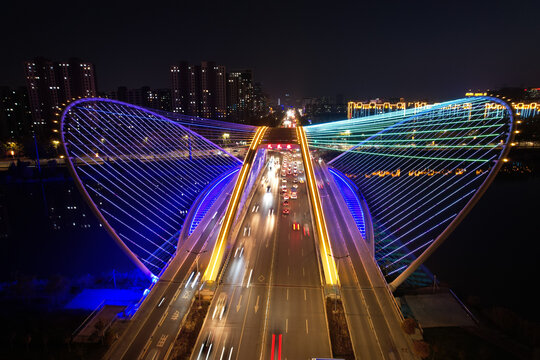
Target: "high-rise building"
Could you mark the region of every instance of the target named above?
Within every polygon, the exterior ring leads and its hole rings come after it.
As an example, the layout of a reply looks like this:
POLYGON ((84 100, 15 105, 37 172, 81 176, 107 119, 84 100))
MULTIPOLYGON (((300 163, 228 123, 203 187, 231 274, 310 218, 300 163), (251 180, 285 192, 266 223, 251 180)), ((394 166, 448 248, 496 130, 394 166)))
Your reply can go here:
POLYGON ((13 141, 20 142, 27 136, 31 134, 32 124, 32 116, 28 99, 27 89, 25 88, 12 89, 8 87, 0 87, 0 141, 12 142, 13 141))
POLYGON ((225 119, 227 113, 226 96, 226 77, 225 66, 217 65, 213 62, 205 61, 198 65, 190 65, 186 62, 179 62, 178 65, 171 66, 171 106, 173 112, 189 115, 215 119, 225 119))
POLYGON ((171 89, 152 89, 148 86, 144 86, 140 88, 129 89, 124 86, 120 86, 116 90, 103 94, 106 97, 112 99, 117 100, 144 107, 166 111, 171 111, 171 89))
POLYGON ((269 100, 268 95, 263 92, 262 84, 259 82, 255 82, 253 85, 253 112, 255 116, 261 117, 267 115, 269 111, 269 100))
POLYGON ((227 119, 233 122, 244 123, 248 122, 253 113, 253 93, 252 74, 251 70, 244 70, 231 72, 227 75, 227 119))
POLYGON ((52 127, 52 121, 57 118, 56 114, 60 111, 63 103, 74 98, 81 97, 89 97, 96 96, 96 82, 94 65, 76 58, 73 58, 66 62, 55 63, 47 59, 39 57, 25 62, 25 71, 29 102, 33 120, 33 130, 38 134, 48 134, 52 127))
POLYGON ((184 114, 188 114, 189 100, 189 66, 187 62, 181 62, 177 65, 171 66, 170 70, 171 74, 171 108, 173 112, 184 114))

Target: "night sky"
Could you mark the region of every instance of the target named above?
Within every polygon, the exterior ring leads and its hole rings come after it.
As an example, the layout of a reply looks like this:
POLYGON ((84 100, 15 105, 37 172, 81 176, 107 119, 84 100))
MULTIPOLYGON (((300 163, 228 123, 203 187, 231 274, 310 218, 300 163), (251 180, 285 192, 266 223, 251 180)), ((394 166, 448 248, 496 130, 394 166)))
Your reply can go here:
POLYGON ((504 86, 540 86, 540 1, 409 1, 397 2, 383 1, 342 3, 337 1, 281 3, 270 1, 227 2, 193 1, 184 4, 178 1, 115 2, 100 1, 14 1, 4 2, 0 14, 3 50, 0 59, 0 85, 17 86, 24 84, 22 62, 36 56, 44 56, 57 61, 78 57, 95 63, 99 91, 109 91, 118 86, 165 88, 170 87, 168 67, 181 59, 197 63, 203 60, 212 60, 227 66, 227 70, 253 68, 255 80, 262 82, 265 90, 275 98, 288 91, 295 97, 346 95, 346 99, 360 99, 398 97, 442 100, 461 97, 467 89, 498 88, 504 86))

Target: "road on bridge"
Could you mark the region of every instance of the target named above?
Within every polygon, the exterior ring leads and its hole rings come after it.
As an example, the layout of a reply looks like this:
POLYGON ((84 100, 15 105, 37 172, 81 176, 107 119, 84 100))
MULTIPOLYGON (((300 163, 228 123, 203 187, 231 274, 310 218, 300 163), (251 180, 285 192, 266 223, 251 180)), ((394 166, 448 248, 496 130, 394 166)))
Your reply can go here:
POLYGON ((318 257, 313 237, 313 227, 303 172, 301 156, 295 151, 283 151, 283 153, 269 152, 270 160, 263 171, 262 180, 257 186, 231 252, 230 260, 223 274, 221 283, 218 287, 193 352, 191 359, 270 359, 272 354, 277 358, 280 352, 282 359, 307 359, 313 357, 330 357, 331 353, 318 257), (226 297, 226 305, 221 316, 222 304, 226 297), (288 159, 284 170, 283 158, 288 159), (299 175, 294 175, 295 165, 299 175), (284 193, 289 197, 286 204, 284 193), (296 199, 290 197, 296 192, 296 199), (288 208, 288 215, 282 212, 288 208))

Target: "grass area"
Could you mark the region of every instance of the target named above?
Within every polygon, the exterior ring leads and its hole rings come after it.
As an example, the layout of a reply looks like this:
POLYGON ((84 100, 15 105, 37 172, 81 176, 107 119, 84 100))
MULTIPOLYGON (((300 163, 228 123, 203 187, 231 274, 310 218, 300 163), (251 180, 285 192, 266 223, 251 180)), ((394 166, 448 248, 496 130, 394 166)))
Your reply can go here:
POLYGON ((347 360, 353 360, 355 359, 349 332, 345 318, 344 309, 340 300, 335 301, 335 300, 329 297, 326 300, 326 308, 333 355, 335 358, 339 358, 347 360))
POLYGON ((99 359, 107 348, 106 344, 74 344, 70 342, 72 333, 89 313, 78 311, 70 311, 62 310, 50 311, 25 308, 20 310, 13 306, 10 310, 8 307, 1 311, 2 325, 0 329, 0 359, 18 359, 22 360, 31 359, 99 359))
POLYGON ((451 360, 511 360, 519 358, 500 347, 477 336, 473 333, 461 328, 452 327, 446 328, 432 328, 424 329, 424 338, 431 346, 432 353, 429 359, 432 360, 438 359, 451 360))
POLYGON ((188 314, 185 322, 176 340, 171 353, 170 359, 177 360, 188 360, 190 357, 194 346, 209 308, 210 302, 205 300, 201 302, 201 308, 198 307, 197 302, 194 302, 188 314))

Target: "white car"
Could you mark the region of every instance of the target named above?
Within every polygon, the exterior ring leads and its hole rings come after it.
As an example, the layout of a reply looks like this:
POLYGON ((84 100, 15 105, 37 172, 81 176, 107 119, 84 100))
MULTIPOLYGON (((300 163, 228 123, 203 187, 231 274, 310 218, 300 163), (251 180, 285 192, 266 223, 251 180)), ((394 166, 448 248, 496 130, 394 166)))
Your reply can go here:
POLYGON ((220 321, 221 320, 225 311, 226 307, 227 299, 227 294, 223 292, 222 292, 219 297, 217 301, 216 306, 213 313, 212 318, 213 319, 217 317, 220 321))
POLYGON ((294 192, 292 192, 290 198, 293 199, 297 199, 297 194, 294 192))

